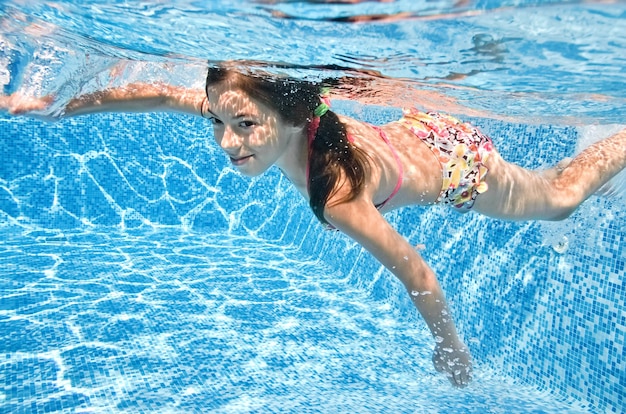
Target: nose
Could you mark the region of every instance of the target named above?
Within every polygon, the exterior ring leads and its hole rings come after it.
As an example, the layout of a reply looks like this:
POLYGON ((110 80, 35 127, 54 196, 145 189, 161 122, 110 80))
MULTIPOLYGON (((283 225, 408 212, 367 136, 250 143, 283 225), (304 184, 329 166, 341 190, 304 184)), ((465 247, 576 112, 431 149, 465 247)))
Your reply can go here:
POLYGON ((221 137, 218 137, 218 143, 223 150, 228 153, 232 154, 236 154, 243 143, 242 137, 233 131, 230 127, 226 126, 223 130, 221 137))

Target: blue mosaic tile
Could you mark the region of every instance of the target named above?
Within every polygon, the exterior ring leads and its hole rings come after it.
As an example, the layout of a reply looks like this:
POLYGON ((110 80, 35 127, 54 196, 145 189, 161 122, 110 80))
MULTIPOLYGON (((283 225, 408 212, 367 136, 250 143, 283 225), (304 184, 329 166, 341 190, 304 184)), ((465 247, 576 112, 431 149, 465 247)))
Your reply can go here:
MULTIPOLYGON (((303 201, 275 169, 259 180, 242 179, 227 168, 204 121, 175 116, 104 115, 47 124, 16 118, 0 118, 0 150, 14 161, 0 166, 0 385, 0 412, 153 412, 157 411, 202 412, 298 412, 320 406, 318 412, 354 411, 367 412, 622 412, 625 398, 624 344, 626 340, 625 221, 623 203, 592 196, 572 218, 560 223, 507 223, 470 214, 461 217, 441 208, 409 208, 389 214, 388 218, 412 244, 425 244, 423 254, 439 276, 463 337, 467 340, 477 364, 474 386, 454 394, 428 364, 432 341, 399 282, 351 241, 336 233, 323 232, 303 201)), ((574 127, 514 125, 480 119, 471 120, 491 135, 505 158, 530 168, 543 168, 572 153, 578 139, 574 127)), ((397 118, 400 111, 366 107, 358 114, 374 124, 397 118)), ((347 102, 336 106, 341 111, 355 111, 347 102)))

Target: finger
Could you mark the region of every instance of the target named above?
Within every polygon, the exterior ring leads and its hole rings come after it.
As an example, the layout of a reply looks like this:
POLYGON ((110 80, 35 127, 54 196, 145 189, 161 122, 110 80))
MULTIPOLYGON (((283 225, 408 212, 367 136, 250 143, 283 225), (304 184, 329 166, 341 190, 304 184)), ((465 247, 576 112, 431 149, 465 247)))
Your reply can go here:
POLYGON ((456 377, 457 386, 460 388, 463 388, 467 386, 469 382, 468 382, 466 377, 462 374, 458 374, 456 377))
POLYGON ((453 384, 455 387, 460 388, 464 387, 464 384, 459 371, 456 371, 451 374, 451 376, 453 384))
POLYGON ((446 373, 446 375, 452 386, 456 387, 454 388, 459 388, 460 386, 458 380, 453 372, 450 372, 446 373))
POLYGON ((454 381, 456 386, 460 388, 464 388, 464 387, 468 386, 471 381, 471 376, 467 370, 466 369, 462 369, 454 372, 453 375, 454 381))
POLYGON ((447 366, 446 365, 441 359, 441 358, 438 354, 434 354, 432 357, 432 361, 433 365, 437 372, 441 373, 446 371, 447 366))

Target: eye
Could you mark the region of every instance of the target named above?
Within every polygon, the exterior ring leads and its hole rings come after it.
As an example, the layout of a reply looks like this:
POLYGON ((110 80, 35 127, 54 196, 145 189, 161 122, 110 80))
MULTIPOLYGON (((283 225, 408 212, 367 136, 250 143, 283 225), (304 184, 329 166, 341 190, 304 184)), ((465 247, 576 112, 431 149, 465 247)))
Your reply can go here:
POLYGON ((214 117, 210 117, 208 118, 212 125, 213 124, 215 126, 221 125, 223 124, 222 121, 214 117))
POLYGON ((256 125, 257 124, 253 121, 249 120, 244 120, 239 123, 239 127, 244 128, 250 128, 256 125))

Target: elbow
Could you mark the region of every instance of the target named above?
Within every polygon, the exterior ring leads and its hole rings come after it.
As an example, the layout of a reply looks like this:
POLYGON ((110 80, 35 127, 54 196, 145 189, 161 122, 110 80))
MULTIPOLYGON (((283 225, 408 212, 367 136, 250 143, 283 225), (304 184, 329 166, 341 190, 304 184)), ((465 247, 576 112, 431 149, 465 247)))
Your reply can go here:
POLYGON ((424 294, 437 290, 439 287, 437 279, 435 274, 425 261, 415 253, 417 257, 413 263, 395 274, 403 283, 408 292, 415 296, 415 293, 424 294))

